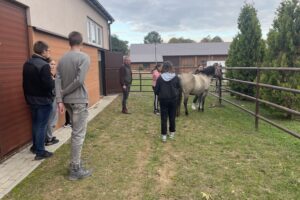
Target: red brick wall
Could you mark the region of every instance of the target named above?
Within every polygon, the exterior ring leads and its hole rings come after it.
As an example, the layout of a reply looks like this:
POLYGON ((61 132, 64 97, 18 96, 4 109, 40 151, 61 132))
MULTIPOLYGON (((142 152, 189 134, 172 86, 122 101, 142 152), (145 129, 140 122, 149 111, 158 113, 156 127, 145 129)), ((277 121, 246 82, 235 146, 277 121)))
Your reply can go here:
MULTIPOLYGON (((86 84, 89 95, 89 106, 93 105, 100 100, 100 91, 99 76, 98 55, 98 49, 90 46, 85 45, 83 49, 83 52, 87 53, 90 57, 91 61, 91 63, 86 79, 85 84, 86 84)), ((47 42, 50 47, 51 51, 51 57, 58 62, 61 57, 70 49, 68 42, 66 39, 59 38, 51 35, 38 32, 34 32, 33 35, 33 42, 40 40, 47 42)), ((59 121, 58 126, 61 126, 64 122, 64 115, 63 115, 59 117, 59 121)))

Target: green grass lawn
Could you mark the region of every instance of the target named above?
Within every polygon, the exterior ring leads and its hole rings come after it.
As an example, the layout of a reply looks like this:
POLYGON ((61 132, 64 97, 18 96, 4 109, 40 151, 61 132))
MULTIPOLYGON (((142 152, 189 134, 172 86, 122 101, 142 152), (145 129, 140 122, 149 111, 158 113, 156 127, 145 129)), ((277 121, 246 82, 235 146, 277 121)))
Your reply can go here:
MULTIPOLYGON (((65 144, 55 153, 54 157, 44 162, 8 195, 3 199, 38 199, 92 199, 96 200, 135 199, 176 199, 180 200, 201 199, 223 199, 227 200, 236 199, 267 199, 274 200, 280 199, 295 200, 300 198, 300 140, 295 138, 264 123, 260 124, 259 132, 254 132, 254 119, 249 115, 227 104, 222 107, 207 108, 211 105, 217 100, 209 96, 204 113, 189 110, 191 114, 187 117, 183 115, 177 119, 177 132, 176 139, 163 144, 160 140, 160 122, 159 117, 153 114, 152 93, 131 93, 129 100, 129 108, 132 113, 131 115, 124 115, 120 113, 120 97, 116 100, 94 119, 88 126, 88 132, 83 151, 83 157, 88 167, 93 168, 93 176, 77 182, 71 182, 67 180, 69 157, 69 144, 65 144)), ((300 122, 286 121, 284 125, 291 126, 300 133, 300 122)))

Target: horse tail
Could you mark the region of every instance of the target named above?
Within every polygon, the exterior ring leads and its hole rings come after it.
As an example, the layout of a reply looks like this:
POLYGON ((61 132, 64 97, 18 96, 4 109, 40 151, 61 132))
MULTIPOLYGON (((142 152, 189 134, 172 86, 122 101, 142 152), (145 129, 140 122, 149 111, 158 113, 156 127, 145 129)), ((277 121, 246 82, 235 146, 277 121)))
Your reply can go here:
POLYGON ((183 91, 182 84, 180 80, 180 86, 178 90, 177 104, 176 115, 178 118, 180 115, 180 109, 182 101, 182 98, 183 94, 182 96, 183 91))

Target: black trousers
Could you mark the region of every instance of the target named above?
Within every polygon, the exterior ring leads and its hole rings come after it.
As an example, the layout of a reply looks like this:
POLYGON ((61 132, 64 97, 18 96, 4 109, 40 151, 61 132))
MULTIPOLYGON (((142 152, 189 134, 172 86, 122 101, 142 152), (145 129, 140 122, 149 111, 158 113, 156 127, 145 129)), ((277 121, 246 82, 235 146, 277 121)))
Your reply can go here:
POLYGON ((176 100, 160 100, 161 118, 161 133, 162 135, 166 135, 167 133, 167 123, 169 117, 169 131, 171 132, 175 132, 176 130, 175 120, 176 114, 176 100))
POLYGON ((122 109, 127 109, 127 105, 126 107, 127 103, 127 100, 129 96, 130 88, 131 85, 126 85, 126 89, 125 90, 122 86, 123 97, 122 102, 122 109))
POLYGON ((71 124, 71 121, 70 116, 67 110, 65 113, 65 125, 71 124))

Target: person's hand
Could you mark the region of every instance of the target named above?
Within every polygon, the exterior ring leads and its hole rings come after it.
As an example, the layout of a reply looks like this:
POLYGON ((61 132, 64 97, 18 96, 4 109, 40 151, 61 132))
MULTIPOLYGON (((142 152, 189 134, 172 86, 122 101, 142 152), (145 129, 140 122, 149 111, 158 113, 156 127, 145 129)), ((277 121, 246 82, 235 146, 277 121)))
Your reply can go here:
POLYGON ((58 102, 58 109, 60 114, 63 114, 65 110, 64 104, 60 102, 59 104, 58 102))
POLYGON ((125 90, 126 89, 126 85, 123 85, 123 89, 125 90))

